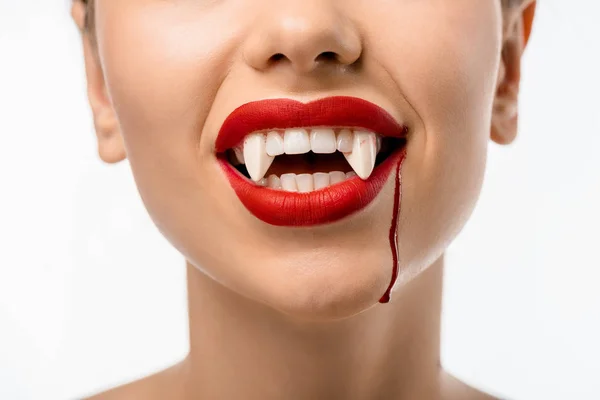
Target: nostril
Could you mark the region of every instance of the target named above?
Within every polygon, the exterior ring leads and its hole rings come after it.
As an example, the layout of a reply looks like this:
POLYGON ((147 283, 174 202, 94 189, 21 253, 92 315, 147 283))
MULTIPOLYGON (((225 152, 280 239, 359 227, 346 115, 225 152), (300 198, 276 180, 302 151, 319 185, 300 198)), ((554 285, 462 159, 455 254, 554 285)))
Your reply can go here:
POLYGON ((272 55, 270 59, 273 63, 274 62, 280 61, 280 60, 285 58, 286 57, 285 55, 281 53, 279 53, 272 55))
POLYGON ((338 59, 338 55, 334 52, 330 51, 325 51, 327 52, 322 52, 317 58, 316 60, 319 61, 335 61, 338 59))
MULTIPOLYGON (((281 52, 272 54, 268 59, 265 66, 272 66, 280 64, 290 64, 299 71, 311 71, 320 66, 342 64, 345 62, 342 54, 334 51, 325 51, 320 53, 315 57, 316 52, 312 54, 299 51, 294 54, 283 53, 281 52)), ((356 63, 357 60, 352 60, 352 63, 356 63)))

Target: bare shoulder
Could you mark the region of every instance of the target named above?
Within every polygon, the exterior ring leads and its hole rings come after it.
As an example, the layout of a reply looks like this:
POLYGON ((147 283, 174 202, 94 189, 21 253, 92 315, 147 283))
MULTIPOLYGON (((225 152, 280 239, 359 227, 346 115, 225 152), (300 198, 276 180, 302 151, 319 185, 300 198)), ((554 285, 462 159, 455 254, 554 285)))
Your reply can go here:
MULTIPOLYGON (((172 367, 136 381, 122 385, 107 391, 85 398, 85 400, 129 400, 134 399, 155 400, 184 398, 185 385, 182 378, 182 364, 177 364, 172 367)), ((443 400, 499 400, 499 398, 487 394, 467 385, 448 373, 443 371, 440 378, 441 382, 443 400)))
POLYGON ((442 388, 444 395, 443 400, 498 400, 500 399, 480 391, 468 385, 446 372, 442 372, 442 388))
POLYGON ((169 368, 146 377, 114 388, 85 398, 85 400, 121 400, 142 399, 149 400, 171 398, 180 398, 177 392, 183 390, 183 385, 180 385, 181 380, 179 372, 181 368, 180 363, 169 368))

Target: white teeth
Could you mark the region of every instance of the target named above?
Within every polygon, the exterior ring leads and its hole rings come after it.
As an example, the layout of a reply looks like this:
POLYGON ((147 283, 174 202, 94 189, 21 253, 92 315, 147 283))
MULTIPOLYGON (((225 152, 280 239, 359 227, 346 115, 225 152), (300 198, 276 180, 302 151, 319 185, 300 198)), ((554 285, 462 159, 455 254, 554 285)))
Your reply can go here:
POLYGON ((347 129, 342 129, 337 136, 337 150, 343 153, 351 153, 353 146, 353 135, 351 131, 347 129))
POLYGON ((316 128, 311 130, 310 139, 311 148, 314 153, 327 154, 333 153, 337 150, 336 141, 336 137, 335 133, 333 129, 325 128, 316 128))
POLYGON ((330 184, 330 178, 329 173, 315 173, 314 175, 313 173, 314 183, 314 190, 318 190, 329 186, 330 184))
POLYGON ((267 182, 267 186, 272 189, 281 190, 282 188, 282 186, 280 178, 275 175, 270 175, 268 178, 267 182))
POLYGON ((243 155, 246 167, 250 176, 253 181, 258 182, 262 179, 275 158, 273 156, 269 156, 266 152, 266 137, 262 134, 251 134, 246 137, 244 141, 243 155))
POLYGON ((330 183, 331 185, 342 182, 346 179, 346 174, 340 171, 333 171, 329 173, 330 183))
POLYGON ((355 130, 354 133, 352 152, 348 153, 343 153, 352 168, 361 179, 367 179, 371 174, 374 168, 377 152, 376 134, 366 131, 355 130))
POLYGON ((272 131, 267 134, 266 145, 266 151, 268 155, 272 156, 276 156, 284 154, 284 141, 281 135, 276 131, 272 131))
POLYGON ((296 181, 299 193, 305 193, 312 192, 314 189, 314 184, 313 175, 311 174, 300 174, 296 176, 296 181))
POLYGON ((284 134, 284 150, 286 154, 303 154, 308 152, 311 150, 311 146, 308 133, 306 129, 287 129, 284 134))
POLYGON ((280 190, 288 192, 308 193, 326 188, 330 186, 347 180, 356 177, 356 173, 352 172, 345 173, 340 171, 335 171, 328 173, 319 172, 312 174, 296 174, 292 173, 284 174, 279 177, 273 174, 268 177, 261 180, 259 184, 274 190, 280 190))
POLYGON ((296 174, 291 173, 289 174, 285 174, 281 175, 280 179, 282 188, 284 191, 293 192, 297 192, 298 190, 297 184, 296 181, 296 174))
POLYGON ((261 181, 276 157, 285 154, 295 155, 311 152, 321 154, 329 154, 339 151, 343 154, 357 176, 364 180, 372 174, 377 156, 382 147, 382 137, 370 131, 360 129, 352 130, 345 128, 341 129, 337 132, 332 128, 321 127, 310 129, 298 128, 288 129, 281 131, 274 130, 267 133, 255 133, 247 135, 242 145, 233 148, 234 154, 229 156, 233 165, 245 164, 248 173, 252 180, 264 186, 293 191, 312 191, 345 180, 347 174, 337 171, 328 174, 320 173, 311 176, 312 186, 308 186, 308 177, 299 178, 294 174, 283 174, 293 176, 293 186, 291 176, 286 177, 286 184, 282 178, 261 181), (328 181, 324 181, 327 174, 328 181))

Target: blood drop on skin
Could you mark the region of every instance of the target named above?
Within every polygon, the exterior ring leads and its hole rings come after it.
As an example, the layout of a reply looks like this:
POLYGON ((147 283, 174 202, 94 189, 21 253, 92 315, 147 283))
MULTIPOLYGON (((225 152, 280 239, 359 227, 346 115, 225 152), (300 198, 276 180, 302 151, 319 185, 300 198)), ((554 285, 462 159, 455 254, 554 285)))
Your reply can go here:
POLYGON ((389 244, 391 249, 393 266, 392 264, 392 275, 390 284, 383 296, 378 302, 384 304, 389 303, 391 296, 391 292, 397 279, 399 266, 398 263, 398 235, 397 230, 398 222, 398 218, 400 211, 401 181, 400 170, 405 157, 403 157, 398 163, 396 169, 396 178, 394 198, 394 205, 392 211, 392 215, 391 224, 389 232, 389 244))

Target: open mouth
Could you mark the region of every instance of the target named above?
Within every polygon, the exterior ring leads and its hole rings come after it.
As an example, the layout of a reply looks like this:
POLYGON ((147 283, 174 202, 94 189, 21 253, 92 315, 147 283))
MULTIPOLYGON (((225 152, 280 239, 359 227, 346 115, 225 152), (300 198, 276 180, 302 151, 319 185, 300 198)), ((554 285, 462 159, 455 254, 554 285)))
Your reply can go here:
POLYGON ((312 128, 295 128, 251 133, 236 147, 226 150, 221 156, 234 168, 249 180, 254 181, 257 185, 275 190, 290 192, 308 193, 324 189, 352 178, 357 177, 364 180, 395 151, 404 147, 406 139, 402 138, 387 137, 362 129, 331 127, 316 127, 312 128))
POLYGON ((373 201, 383 188, 395 166, 399 166, 406 156, 407 127, 397 121, 381 107, 360 98, 339 96, 326 98, 307 103, 286 99, 262 100, 245 104, 233 111, 223 123, 215 143, 217 159, 237 197, 249 212, 264 222, 276 226, 311 226, 334 222, 360 211, 373 201))

